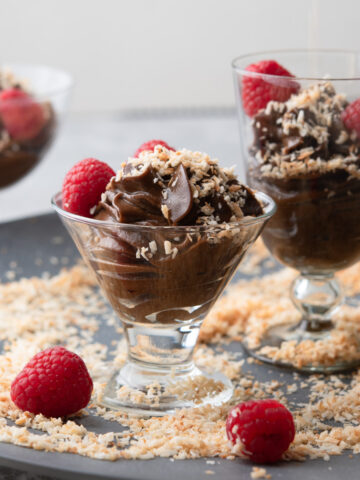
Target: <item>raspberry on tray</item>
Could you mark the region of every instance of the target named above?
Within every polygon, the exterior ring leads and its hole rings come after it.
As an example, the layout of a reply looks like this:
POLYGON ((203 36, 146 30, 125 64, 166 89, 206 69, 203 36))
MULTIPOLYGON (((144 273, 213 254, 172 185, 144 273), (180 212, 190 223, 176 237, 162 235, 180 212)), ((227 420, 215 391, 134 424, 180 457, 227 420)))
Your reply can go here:
POLYGON ((90 400, 93 388, 93 383, 84 361, 76 354, 60 346, 56 346, 40 352, 31 359, 13 381, 11 387, 11 398, 19 409, 36 414, 42 414, 47 417, 60 417, 70 415, 86 407, 90 400))
POLYGON ((267 400, 250 401, 237 405, 231 409, 228 415, 226 426, 227 435, 229 439, 233 444, 242 443, 244 447, 242 452, 256 463, 273 463, 279 460, 294 439, 295 435, 295 427, 292 415, 288 409, 283 405, 275 400, 271 399, 267 400))

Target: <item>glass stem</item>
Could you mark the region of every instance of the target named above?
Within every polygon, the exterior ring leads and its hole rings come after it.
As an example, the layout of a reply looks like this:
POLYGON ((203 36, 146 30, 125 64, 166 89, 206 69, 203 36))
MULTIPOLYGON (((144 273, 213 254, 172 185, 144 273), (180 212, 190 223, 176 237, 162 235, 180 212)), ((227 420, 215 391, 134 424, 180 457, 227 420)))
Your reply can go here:
POLYGON ((332 315, 341 302, 343 297, 340 285, 333 274, 323 275, 318 275, 300 274, 294 281, 292 285, 291 294, 292 301, 302 314, 303 318, 300 327, 309 332, 318 332, 329 329, 333 327, 332 315))
POLYGON ((125 336, 128 344, 128 358, 127 362, 141 366, 142 369, 148 369, 152 371, 163 372, 164 375, 170 374, 183 374, 190 371, 194 368, 193 359, 193 353, 199 333, 201 321, 185 325, 164 325, 158 326, 154 324, 133 324, 123 322, 125 336))

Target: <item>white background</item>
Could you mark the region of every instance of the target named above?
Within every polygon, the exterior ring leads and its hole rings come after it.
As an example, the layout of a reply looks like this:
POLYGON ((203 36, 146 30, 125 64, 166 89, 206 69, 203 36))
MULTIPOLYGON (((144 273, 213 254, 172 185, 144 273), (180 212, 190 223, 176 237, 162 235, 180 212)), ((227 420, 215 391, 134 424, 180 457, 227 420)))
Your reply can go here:
POLYGON ((0 191, 1 222, 50 210, 50 196, 60 189, 65 172, 76 162, 91 155, 107 162, 115 169, 144 141, 153 138, 163 138, 176 147, 185 147, 206 151, 226 165, 240 165, 240 148, 236 120, 231 114, 209 117, 189 114, 182 116, 142 115, 149 110, 190 109, 208 107, 234 107, 234 99, 230 62, 235 56, 256 51, 289 48, 335 48, 360 49, 360 0, 0 0, 0 63, 24 62, 45 64, 66 69, 75 77, 76 83, 69 116, 55 144, 42 163, 24 179, 9 188, 0 191), (140 114, 118 115, 129 110, 138 110, 140 114))
POLYGON ((77 83, 73 98, 72 109, 76 111, 114 111, 129 109, 206 106, 232 106, 233 101, 230 61, 236 56, 250 52, 269 49, 315 47, 360 49, 360 2, 356 0, 0 0, 0 61, 24 61, 62 67, 73 74, 77 83))

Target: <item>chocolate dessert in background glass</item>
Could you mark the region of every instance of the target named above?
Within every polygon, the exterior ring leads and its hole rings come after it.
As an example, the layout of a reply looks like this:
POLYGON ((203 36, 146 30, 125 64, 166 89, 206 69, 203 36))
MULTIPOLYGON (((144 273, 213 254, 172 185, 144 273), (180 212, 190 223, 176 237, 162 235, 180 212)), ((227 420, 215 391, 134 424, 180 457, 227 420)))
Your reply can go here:
POLYGON ((66 108, 72 84, 72 80, 69 74, 63 71, 44 66, 19 64, 0 65, 0 189, 7 187, 21 179, 35 167, 43 157, 56 135, 59 123, 66 108))
POLYGON ((137 414, 163 415, 179 408, 222 403, 232 396, 232 382, 220 373, 204 372, 194 365, 193 354, 202 321, 227 284, 248 249, 258 236, 266 222, 274 212, 275 204, 267 195, 253 191, 239 183, 232 170, 223 168, 206 154, 186 150, 172 151, 158 144, 153 151, 146 151, 124 162, 116 176, 112 177, 90 219, 64 210, 61 193, 53 197, 53 206, 60 216, 86 262, 95 274, 102 289, 122 323, 128 348, 127 360, 120 370, 116 369, 105 389, 101 404, 137 414))
MULTIPOLYGON (((264 230, 262 238, 273 256, 282 263, 297 270, 299 274, 291 287, 291 298, 303 315, 300 324, 270 328, 260 345, 248 345, 249 352, 264 361, 285 365, 280 361, 272 360, 262 353, 269 345, 278 347, 285 341, 292 341, 293 345, 308 340, 322 342, 329 338, 334 327, 333 314, 343 299, 341 288, 333 273, 352 265, 360 259, 360 54, 353 52, 331 51, 277 51, 237 57, 232 63, 242 145, 247 181, 251 187, 262 190, 274 199, 277 205, 277 212, 264 230)), ((327 366, 311 364, 302 366, 305 371, 327 372, 344 370, 355 366, 351 360, 327 366)))

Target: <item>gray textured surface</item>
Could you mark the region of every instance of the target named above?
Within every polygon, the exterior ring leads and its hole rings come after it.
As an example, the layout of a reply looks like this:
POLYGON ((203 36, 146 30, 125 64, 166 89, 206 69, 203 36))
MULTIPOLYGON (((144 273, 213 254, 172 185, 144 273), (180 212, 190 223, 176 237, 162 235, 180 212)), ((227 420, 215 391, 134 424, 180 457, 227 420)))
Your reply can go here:
MULTIPOLYGON (((14 218, 49 211, 49 198, 60 186, 65 172, 79 159, 89 156, 97 157, 111 164, 114 168, 142 142, 151 138, 162 138, 175 146, 207 151, 210 155, 219 157, 224 165, 240 164, 240 149, 236 119, 233 111, 218 111, 176 112, 113 116, 97 114, 84 116, 76 115, 69 117, 54 147, 38 168, 22 181, 7 190, 0 191, 0 200, 3 207, 0 222, 14 218)), ((250 479, 251 464, 238 460, 232 462, 217 460, 215 465, 207 464, 205 459, 190 461, 171 462, 167 459, 160 459, 143 462, 138 461, 102 462, 67 454, 58 454, 39 452, 10 445, 0 444, 0 478, 7 480, 35 480, 46 479, 36 474, 49 474, 51 478, 80 479, 127 479, 160 480, 165 478, 195 480, 213 478, 228 480, 250 479), (214 471, 214 476, 205 474, 206 469, 214 471)), ((34 275, 47 271, 54 275, 60 267, 52 264, 51 257, 68 256, 73 262, 78 256, 75 247, 55 215, 51 215, 0 225, 0 249, 7 248, 0 256, 0 277, 4 279, 12 260, 17 262, 16 273, 18 277, 34 275), (56 244, 51 240, 58 235, 64 236, 64 244, 56 244), (33 261, 40 256, 45 263, 40 269, 33 261)), ((359 457, 350 460, 347 456, 331 457, 330 462, 310 461, 303 464, 294 463, 277 465, 267 469, 275 479, 295 480, 302 479, 319 480, 325 479, 334 480, 342 477, 352 480, 358 479, 359 457)), ((259 378, 282 375, 282 381, 286 380, 288 374, 265 366, 250 366, 259 378)), ((89 428, 96 430, 110 428, 104 423, 97 423, 89 417, 89 428)), ((300 399, 294 394, 294 400, 300 400, 306 392, 300 391, 300 399)), ((239 344, 233 344, 231 348, 240 350, 239 344)), ((106 330, 102 334, 105 341, 106 330)), ((293 384, 293 379, 289 376, 289 381, 293 384)))
MULTIPOLYGON (((93 460, 75 455, 40 452, 11 445, 0 444, 0 478, 10 480, 41 480, 36 474, 66 479, 111 480, 119 479, 128 480, 159 480, 171 478, 173 480, 198 480, 212 478, 220 478, 226 480, 250 479, 252 464, 241 460, 230 461, 215 459, 215 465, 207 464, 205 459, 172 462, 168 459, 158 459, 147 461, 124 461, 110 462, 93 460), (205 470, 212 470, 214 475, 207 475, 205 470), (14 467, 16 470, 9 469, 4 467, 14 467)), ((16 260, 18 264, 16 271, 18 276, 38 274, 45 270, 55 274, 60 267, 52 264, 50 260, 53 256, 61 257, 67 255, 73 263, 78 257, 75 247, 55 215, 47 215, 39 217, 0 225, 0 245, 7 245, 7 252, 0 254, 0 273, 4 276, 12 260, 16 260), (34 264, 34 259, 39 256, 43 257, 44 263, 41 269, 34 264), (54 244, 53 237, 63 236, 64 240, 62 244, 54 244), (32 255, 27 254, 31 251, 32 255)), ((331 457, 329 462, 318 460, 303 463, 289 462, 267 467, 268 472, 272 474, 272 478, 278 480, 304 480, 336 480, 342 477, 348 480, 355 480, 359 478, 360 456, 351 459, 346 455, 337 457, 331 457)), ((248 368, 261 380, 276 378, 286 383, 293 383, 293 377, 287 372, 261 365, 249 365, 248 368)), ((114 426, 98 418, 89 416, 84 418, 87 428, 96 431, 105 431, 114 426)), ((293 394, 292 401, 297 402, 305 400, 307 391, 303 389, 293 394)), ((241 352, 241 347, 237 342, 229 346, 233 351, 241 352)), ((101 327, 101 334, 104 342, 107 337, 106 327, 101 327)))

